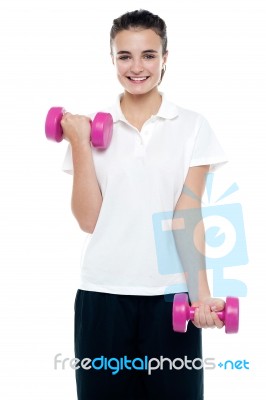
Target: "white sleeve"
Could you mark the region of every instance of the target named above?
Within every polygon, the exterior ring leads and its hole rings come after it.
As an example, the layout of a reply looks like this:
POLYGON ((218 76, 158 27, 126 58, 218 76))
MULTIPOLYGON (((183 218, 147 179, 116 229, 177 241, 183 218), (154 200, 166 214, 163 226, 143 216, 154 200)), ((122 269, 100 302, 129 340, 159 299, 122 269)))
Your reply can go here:
POLYGON ((221 166, 228 162, 228 159, 225 153, 213 131, 208 122, 204 117, 200 116, 201 118, 201 123, 197 133, 190 163, 190 167, 204 165, 210 165, 210 172, 214 172, 216 170, 221 166))
POLYGON ((62 168, 63 171, 72 175, 73 173, 73 169, 72 152, 71 145, 69 144, 67 149, 63 163, 62 168))

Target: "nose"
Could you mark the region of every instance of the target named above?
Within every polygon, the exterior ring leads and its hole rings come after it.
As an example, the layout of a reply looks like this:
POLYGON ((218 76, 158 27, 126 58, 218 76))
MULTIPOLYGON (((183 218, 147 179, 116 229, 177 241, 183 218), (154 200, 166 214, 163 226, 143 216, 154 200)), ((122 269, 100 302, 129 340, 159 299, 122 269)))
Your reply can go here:
POLYGON ((130 71, 135 74, 136 74, 136 75, 141 73, 142 71, 143 73, 144 68, 142 62, 142 60, 140 59, 133 59, 131 64, 130 71))

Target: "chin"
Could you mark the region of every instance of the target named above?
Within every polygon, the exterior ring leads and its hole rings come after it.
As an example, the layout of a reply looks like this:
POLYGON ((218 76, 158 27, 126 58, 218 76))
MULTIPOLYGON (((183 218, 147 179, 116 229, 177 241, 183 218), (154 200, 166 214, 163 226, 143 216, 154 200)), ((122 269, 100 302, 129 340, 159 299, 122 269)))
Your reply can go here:
POLYGON ((129 93, 133 95, 141 95, 149 93, 152 91, 156 90, 158 87, 158 83, 155 83, 155 84, 144 87, 145 86, 141 87, 132 88, 132 87, 127 85, 123 85, 124 89, 129 93))

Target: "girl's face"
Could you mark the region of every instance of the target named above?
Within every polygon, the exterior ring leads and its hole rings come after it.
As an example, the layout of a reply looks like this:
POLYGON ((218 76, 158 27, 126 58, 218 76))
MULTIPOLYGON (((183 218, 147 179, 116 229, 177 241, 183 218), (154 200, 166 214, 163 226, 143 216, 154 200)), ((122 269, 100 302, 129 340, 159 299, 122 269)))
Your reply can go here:
POLYGON ((162 69, 167 59, 167 53, 162 56, 162 46, 161 39, 153 30, 149 29, 133 30, 124 30, 118 33, 115 37, 112 44, 112 59, 117 71, 117 76, 119 81, 126 91, 134 95, 143 94, 147 93, 156 87, 160 81, 162 69))

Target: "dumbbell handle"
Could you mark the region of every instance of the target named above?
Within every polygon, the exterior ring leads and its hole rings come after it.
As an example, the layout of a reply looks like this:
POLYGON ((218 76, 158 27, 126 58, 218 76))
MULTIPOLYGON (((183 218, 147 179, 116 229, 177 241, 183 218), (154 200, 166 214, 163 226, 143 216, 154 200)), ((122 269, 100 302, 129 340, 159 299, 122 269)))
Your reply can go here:
MULTIPOLYGON (((194 320, 195 312, 195 310, 199 307, 190 307, 189 312, 188 320, 189 319, 193 321, 194 320)), ((216 314, 219 318, 220 320, 224 322, 225 318, 225 311, 224 310, 216 312, 216 314)))

